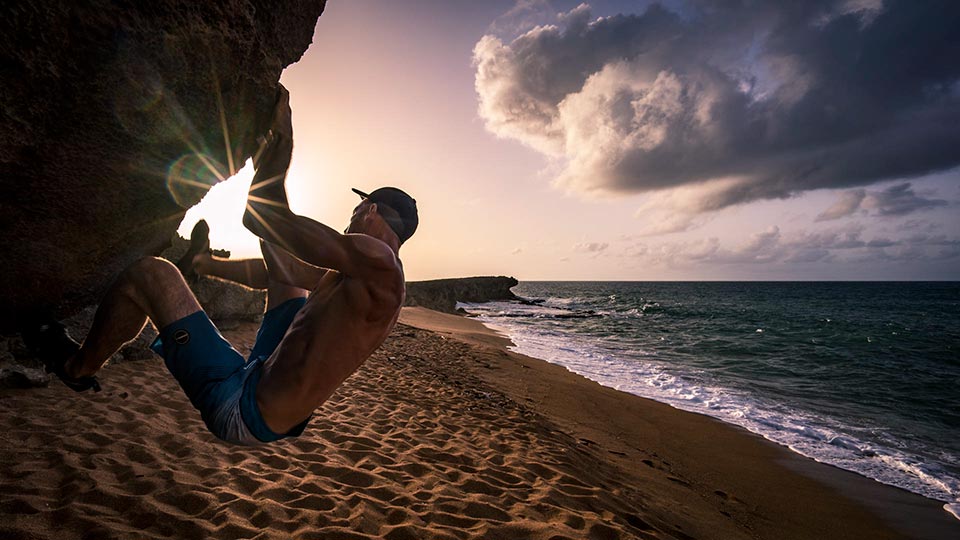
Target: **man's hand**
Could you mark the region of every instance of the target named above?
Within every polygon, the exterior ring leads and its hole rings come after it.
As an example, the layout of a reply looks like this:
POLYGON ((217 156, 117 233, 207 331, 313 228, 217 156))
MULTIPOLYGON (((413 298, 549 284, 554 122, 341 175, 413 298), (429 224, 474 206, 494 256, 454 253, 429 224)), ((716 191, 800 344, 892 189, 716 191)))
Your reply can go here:
POLYGON ((291 114, 288 91, 281 85, 278 91, 278 99, 271 126, 264 138, 262 149, 254 159, 255 173, 248 195, 246 208, 243 218, 243 225, 260 238, 265 238, 269 228, 268 222, 286 214, 291 214, 285 190, 285 182, 292 155, 293 144, 291 114))
POLYGON ((255 169, 259 169, 261 164, 265 161, 269 161, 274 154, 285 151, 286 147, 292 145, 293 134, 292 125, 292 115, 289 103, 289 92, 282 84, 278 84, 277 101, 272 120, 267 132, 256 138, 260 148, 253 157, 253 162, 255 169))
POLYGON ((289 92, 283 85, 278 83, 278 94, 277 103, 271 128, 275 135, 279 135, 284 136, 292 140, 293 136, 291 110, 289 102, 289 92))

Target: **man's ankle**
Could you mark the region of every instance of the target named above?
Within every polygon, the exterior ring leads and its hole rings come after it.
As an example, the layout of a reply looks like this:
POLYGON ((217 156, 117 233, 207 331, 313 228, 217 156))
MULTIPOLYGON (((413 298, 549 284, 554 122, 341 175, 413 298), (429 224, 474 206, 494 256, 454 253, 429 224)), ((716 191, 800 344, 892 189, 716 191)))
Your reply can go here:
POLYGON ((68 359, 64 364, 63 368, 66 375, 75 379, 94 375, 97 371, 87 372, 90 370, 84 370, 82 365, 79 362, 79 354, 77 354, 68 359))
POLYGON ((200 275, 208 275, 210 269, 208 263, 212 261, 212 254, 204 252, 194 255, 191 261, 191 265, 194 271, 195 272, 200 275))

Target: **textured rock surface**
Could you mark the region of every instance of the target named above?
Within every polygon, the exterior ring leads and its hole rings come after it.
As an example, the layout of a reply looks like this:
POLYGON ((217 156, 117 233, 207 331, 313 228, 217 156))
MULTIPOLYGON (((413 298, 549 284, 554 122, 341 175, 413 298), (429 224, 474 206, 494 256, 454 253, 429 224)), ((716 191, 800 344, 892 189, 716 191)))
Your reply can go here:
POLYGON ((50 375, 46 374, 42 367, 30 367, 11 358, 4 357, 0 359, 0 386, 15 388, 22 388, 45 387, 49 385, 50 379, 50 375))
POLYGON ((214 278, 201 277, 190 286, 207 315, 218 325, 222 327, 236 321, 258 321, 262 319, 266 300, 266 291, 251 289, 238 284, 214 278))
POLYGON ((0 244, 4 252, 0 277, 0 332, 13 329, 19 319, 40 312, 63 318, 96 301, 116 274, 139 256, 160 253, 181 220, 185 207, 197 202, 205 191, 180 182, 168 191, 168 180, 177 177, 210 185, 240 166, 255 149, 255 139, 270 119, 281 69, 298 60, 309 45, 325 0, 229 0, 218 2, 167 0, 140 2, 58 0, 30 2, 13 1, 0 5, 0 244))
POLYGON ((42 387, 49 385, 49 377, 45 372, 40 362, 31 357, 19 336, 0 336, 0 386, 19 388, 42 387))
POLYGON ((499 276, 497 277, 477 277, 445 279, 407 283, 406 306, 418 306, 449 313, 456 313, 456 302, 482 302, 498 300, 516 300, 520 299, 509 290, 518 284, 516 278, 499 276))

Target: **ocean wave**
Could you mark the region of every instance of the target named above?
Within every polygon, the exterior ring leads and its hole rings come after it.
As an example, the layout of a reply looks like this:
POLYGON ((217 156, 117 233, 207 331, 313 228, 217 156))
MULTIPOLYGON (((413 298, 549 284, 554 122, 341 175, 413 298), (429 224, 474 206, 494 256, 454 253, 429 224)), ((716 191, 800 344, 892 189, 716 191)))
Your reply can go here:
POLYGON ((543 304, 535 303, 501 302, 493 302, 481 304, 465 303, 458 302, 455 307, 466 310, 469 314, 497 318, 569 319, 597 318, 605 316, 606 312, 590 309, 570 309, 543 304))

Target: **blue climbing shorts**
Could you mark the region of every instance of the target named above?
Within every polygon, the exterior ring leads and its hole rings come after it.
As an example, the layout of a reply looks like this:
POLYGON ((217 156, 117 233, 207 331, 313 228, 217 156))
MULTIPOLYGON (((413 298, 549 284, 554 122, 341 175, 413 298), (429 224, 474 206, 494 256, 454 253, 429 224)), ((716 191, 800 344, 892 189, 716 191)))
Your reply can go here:
POLYGON ((246 360, 219 332, 205 312, 199 311, 172 323, 161 330, 150 348, 163 358, 168 369, 178 382, 212 434, 227 442, 245 445, 256 445, 301 435, 310 418, 285 433, 278 434, 269 429, 262 417, 255 396, 263 365, 279 344, 296 314, 305 304, 305 297, 289 300, 265 313, 254 347, 246 360))

